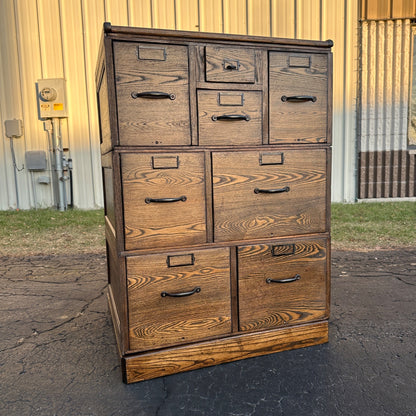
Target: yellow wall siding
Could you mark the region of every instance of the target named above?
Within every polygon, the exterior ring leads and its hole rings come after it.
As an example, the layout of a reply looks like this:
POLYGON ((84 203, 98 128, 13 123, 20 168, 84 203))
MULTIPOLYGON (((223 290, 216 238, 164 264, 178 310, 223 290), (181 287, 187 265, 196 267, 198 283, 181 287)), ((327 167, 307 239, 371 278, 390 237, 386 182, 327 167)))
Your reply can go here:
POLYGON ((195 0, 176 0, 175 4, 176 20, 176 29, 178 30, 199 31, 199 19, 198 2, 195 0))
POLYGON ((292 0, 272 0, 271 5, 271 21, 272 31, 271 35, 275 37, 284 37, 295 38, 296 16, 295 8, 296 2, 292 0))
MULTIPOLYGON (((35 86, 37 79, 63 77, 67 80, 69 118, 62 121, 63 145, 69 147, 74 167, 74 201, 76 208, 99 208, 103 205, 100 164, 99 134, 94 75, 99 41, 104 21, 110 21, 114 25, 124 25, 185 30, 216 32, 325 40, 329 38, 334 39, 334 113, 333 122, 334 150, 333 199, 338 201, 355 199, 355 120, 358 0, 228 0, 2 0, 2 12, 0 16, 0 116, 2 139, 0 150, 0 209, 16 209, 16 200, 9 139, 5 137, 4 120, 18 118, 24 121, 24 138, 14 140, 18 166, 23 164, 26 150, 49 150, 48 138, 38 114, 35 86)), ((18 173, 18 184, 21 208, 34 208, 34 200, 29 172, 25 169, 18 173)), ((54 205, 52 186, 37 184, 37 201, 43 207, 54 205)), ((35 179, 40 175, 52 176, 50 172, 35 173, 35 179)))
POLYGON ((267 36, 271 36, 270 1, 268 0, 248 0, 247 3, 248 30, 249 35, 267 36))
POLYGON ((200 26, 200 31, 207 32, 221 33, 224 31, 223 27, 223 23, 222 0, 199 0, 200 26))
POLYGON ((224 29, 224 33, 247 34, 247 0, 223 0, 223 11, 224 29))
POLYGON ((363 22, 361 29, 362 45, 360 103, 361 101, 359 118, 361 129, 359 140, 360 151, 369 152, 403 150, 407 150, 407 116, 408 112, 411 57, 411 23, 409 19, 390 21, 375 21, 363 22))
POLYGON ((128 4, 129 14, 129 25, 136 27, 152 27, 152 7, 151 0, 129 0, 128 4))

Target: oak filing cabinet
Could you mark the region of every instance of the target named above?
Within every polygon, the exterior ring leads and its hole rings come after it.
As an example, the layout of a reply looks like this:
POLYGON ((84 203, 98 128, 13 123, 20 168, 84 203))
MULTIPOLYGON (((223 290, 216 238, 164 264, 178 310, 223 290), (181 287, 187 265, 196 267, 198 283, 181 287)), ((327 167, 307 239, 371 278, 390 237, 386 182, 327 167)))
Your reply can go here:
POLYGON ((124 381, 128 383, 250 357, 327 342, 330 286, 330 193, 332 70, 331 41, 313 41, 119 27, 105 23, 96 74, 97 92, 100 120, 108 269, 108 298, 122 364, 124 381))

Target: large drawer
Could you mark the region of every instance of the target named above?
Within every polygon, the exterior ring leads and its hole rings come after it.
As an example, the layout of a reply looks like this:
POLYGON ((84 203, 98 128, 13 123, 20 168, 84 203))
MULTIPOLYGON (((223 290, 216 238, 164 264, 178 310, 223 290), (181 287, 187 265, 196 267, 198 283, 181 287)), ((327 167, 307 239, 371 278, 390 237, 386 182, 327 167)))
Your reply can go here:
POLYGON ((198 118, 199 140, 199 145, 262 145, 262 93, 259 91, 234 91, 198 90, 198 118))
POLYGON ((157 254, 127 258, 129 313, 129 338, 130 350, 138 351, 147 350, 196 341, 231 332, 230 269, 229 248, 218 248, 177 253, 157 254))
POLYGON ((303 323, 325 319, 328 315, 328 289, 326 267, 326 240, 321 239, 313 241, 296 242, 292 244, 243 246, 238 248, 239 325, 241 331, 249 331, 303 323))
POLYGON ((269 75, 270 91, 269 96, 270 144, 289 143, 306 143, 327 142, 328 112, 328 56, 324 54, 311 54, 280 52, 269 52, 269 75))
POLYGON ((203 153, 130 153, 121 155, 122 189, 124 210, 125 250, 195 244, 206 242, 205 188, 204 179, 205 166, 203 153))
POLYGON ((132 42, 114 42, 115 71, 120 145, 191 145, 189 106, 188 50, 186 46, 138 43, 132 42))
POLYGON ((326 231, 326 150, 322 149, 304 150, 283 150, 279 152, 263 151, 214 152, 212 153, 213 178, 214 226, 214 240, 218 242, 223 241, 251 239, 322 232, 326 231))

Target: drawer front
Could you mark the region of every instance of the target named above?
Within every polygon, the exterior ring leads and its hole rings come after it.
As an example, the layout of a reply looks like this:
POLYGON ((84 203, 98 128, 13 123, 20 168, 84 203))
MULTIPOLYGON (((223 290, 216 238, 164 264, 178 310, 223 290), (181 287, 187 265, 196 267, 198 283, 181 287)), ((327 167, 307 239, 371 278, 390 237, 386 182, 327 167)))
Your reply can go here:
POLYGON ((310 54, 271 52, 269 56, 269 74, 270 90, 269 94, 270 116, 270 144, 287 143, 306 143, 327 142, 328 92, 328 57, 324 54, 310 54))
POLYGON ((229 250, 225 248, 189 252, 151 255, 127 258, 129 313, 129 337, 130 349, 135 351, 148 350, 195 341, 231 332, 230 271, 229 250))
POLYGON ((205 49, 206 77, 206 81, 211 82, 247 83, 255 83, 255 54, 253 49, 234 48, 217 46, 206 46, 205 49))
POLYGON ((279 152, 265 151, 213 152, 212 160, 213 170, 214 225, 214 241, 224 241, 271 237, 321 232, 326 231, 326 149, 315 149, 306 151, 286 150, 279 152))
POLYGON ((114 50, 116 85, 120 145, 187 145, 191 144, 189 109, 188 51, 186 46, 114 42, 114 50))
POLYGON ((198 111, 199 145, 262 145, 262 94, 258 91, 228 91, 198 90, 198 111))
POLYGON ((272 328, 287 325, 301 324, 326 318, 328 314, 327 296, 326 257, 326 240, 317 240, 316 241, 300 242, 291 244, 242 246, 238 248, 238 273, 240 330, 247 331, 272 328))
POLYGON ((125 245, 126 250, 145 248, 185 245, 202 243, 206 241, 204 162, 204 153, 158 153, 134 154, 121 154, 122 187, 124 211, 125 245))

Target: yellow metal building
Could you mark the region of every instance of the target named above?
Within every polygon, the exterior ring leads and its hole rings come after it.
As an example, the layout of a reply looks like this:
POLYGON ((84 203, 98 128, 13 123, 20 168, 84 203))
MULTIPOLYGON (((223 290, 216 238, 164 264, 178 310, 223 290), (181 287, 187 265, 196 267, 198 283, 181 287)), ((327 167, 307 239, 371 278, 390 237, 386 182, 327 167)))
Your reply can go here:
MULTIPOLYGON (((415 12, 414 1, 407 1, 311 0, 0 0, 0 125, 2 140, 0 148, 0 210, 16 209, 19 196, 19 208, 48 207, 56 204, 52 183, 45 183, 44 177, 52 177, 48 133, 39 117, 36 84, 40 78, 66 78, 68 115, 61 123, 62 139, 66 157, 73 160, 73 203, 75 207, 86 209, 101 207, 103 203, 101 177, 98 120, 94 78, 95 66, 103 22, 108 21, 113 25, 123 25, 184 30, 244 34, 334 41, 333 171, 332 184, 332 200, 337 201, 354 201, 359 195, 358 176, 358 152, 367 151, 361 139, 362 129, 360 124, 366 114, 372 114, 368 107, 372 105, 368 95, 357 93, 357 86, 375 75, 363 77, 359 69, 361 43, 368 58, 363 59, 367 72, 374 70, 367 47, 375 39, 371 32, 373 18, 394 23, 385 23, 384 34, 393 25, 405 48, 410 48, 411 19, 415 12), (47 168, 43 171, 29 171, 25 165, 26 153, 32 151, 44 151, 48 156, 47 168), (4 120, 21 119, 24 129, 22 138, 9 139, 6 135, 4 120), (9 140, 13 140, 16 165, 15 170, 9 140), (364 106, 357 107, 357 103, 365 103, 367 113, 363 112, 364 106), (17 179, 15 186, 14 171, 17 179)), ((400 65, 408 65, 400 76, 404 88, 410 77, 410 50, 409 57, 400 61, 400 65)), ((407 111, 408 95, 403 91, 400 100, 407 100, 401 111, 407 111)), ((390 69, 382 67, 377 70, 384 72, 390 69)), ((389 47, 385 47, 381 52, 388 53, 389 47)), ((371 91, 370 85, 366 84, 366 90, 371 91)))

